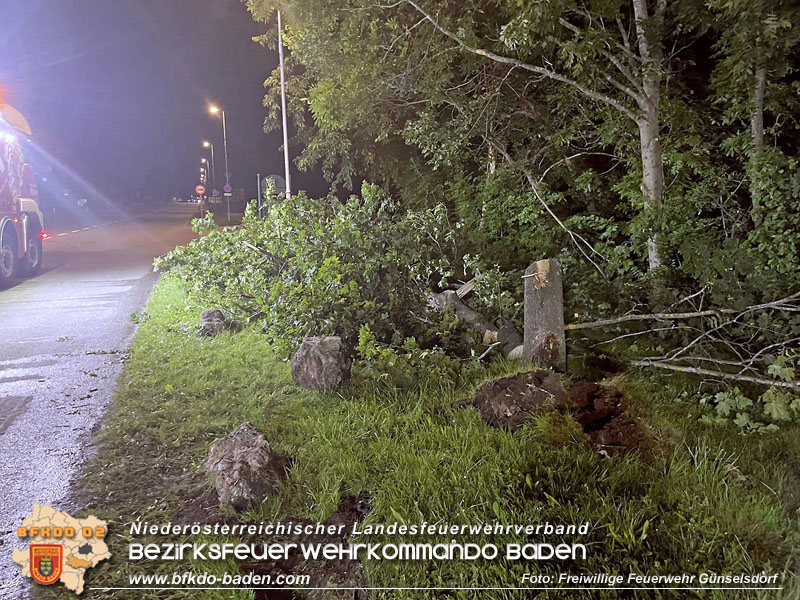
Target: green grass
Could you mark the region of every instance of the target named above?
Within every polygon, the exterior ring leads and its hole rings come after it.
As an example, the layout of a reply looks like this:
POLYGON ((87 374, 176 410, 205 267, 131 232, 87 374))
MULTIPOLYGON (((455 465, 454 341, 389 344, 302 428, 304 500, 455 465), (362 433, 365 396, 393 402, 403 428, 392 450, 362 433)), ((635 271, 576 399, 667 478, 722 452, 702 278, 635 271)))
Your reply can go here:
MULTIPOLYGON (((474 409, 451 409, 452 402, 469 394, 481 381, 423 381, 412 392, 372 385, 358 378, 336 394, 306 392, 292 384, 287 359, 276 354, 256 328, 205 339, 195 333, 202 307, 191 304, 179 282, 167 278, 157 286, 144 315, 94 459, 81 482, 83 511, 110 520, 112 560, 88 573, 88 598, 250 598, 250 592, 191 591, 98 593, 90 588, 127 584, 128 572, 155 573, 189 569, 186 563, 131 563, 127 561, 128 523, 139 518, 152 523, 195 521, 199 507, 213 495, 201 468, 210 444, 245 420, 261 427, 274 449, 293 460, 281 493, 241 516, 226 513, 218 519, 269 522, 302 518, 321 521, 333 514, 343 497, 366 493, 373 499, 365 523, 415 522, 592 523, 587 541, 590 550, 586 563, 530 562, 366 562, 362 565, 368 586, 499 587, 520 585, 522 573, 615 573, 672 574, 710 572, 781 572, 784 592, 741 593, 731 591, 639 593, 636 597, 799 598, 800 590, 793 576, 798 567, 800 480, 798 427, 787 428, 768 436, 742 436, 736 428, 700 425, 698 406, 675 400, 690 382, 677 378, 652 382, 629 375, 612 382, 633 397, 659 443, 653 455, 604 458, 581 442, 570 419, 552 417, 536 418, 515 434, 486 426, 474 409)), ((433 593, 388 591, 371 596, 382 598, 431 597, 473 598, 474 592, 433 593)), ((560 592, 543 592, 539 598, 620 598, 625 592, 560 592)), ((472 538, 464 541, 501 544, 526 541, 501 536, 472 538)), ((514 364, 499 364, 482 377, 514 371, 514 364)), ((235 570, 236 564, 195 565, 195 569, 235 570)), ((520 591, 496 591, 483 597, 520 598, 520 591)), ((68 597, 57 587, 44 596, 68 597)))

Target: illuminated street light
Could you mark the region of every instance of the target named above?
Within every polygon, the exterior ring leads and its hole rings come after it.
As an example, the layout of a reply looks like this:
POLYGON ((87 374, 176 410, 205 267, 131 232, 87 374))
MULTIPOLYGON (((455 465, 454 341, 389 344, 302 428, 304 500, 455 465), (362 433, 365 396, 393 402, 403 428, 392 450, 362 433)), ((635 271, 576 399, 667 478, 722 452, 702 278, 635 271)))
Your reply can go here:
MULTIPOLYGON (((209 108, 210 113, 214 115, 218 113, 222 113, 223 140, 224 148, 225 166, 226 188, 225 192, 227 195, 230 188, 230 176, 228 160, 227 138, 226 125, 226 118, 225 111, 212 104, 209 108)), ((227 200, 227 212, 228 222, 230 222, 230 196, 226 196, 227 200)))
POLYGON ((209 109, 210 113, 214 115, 221 113, 222 117, 224 151, 225 161, 225 167, 226 185, 230 186, 230 175, 228 161, 227 141, 226 120, 226 112, 213 104, 209 109))

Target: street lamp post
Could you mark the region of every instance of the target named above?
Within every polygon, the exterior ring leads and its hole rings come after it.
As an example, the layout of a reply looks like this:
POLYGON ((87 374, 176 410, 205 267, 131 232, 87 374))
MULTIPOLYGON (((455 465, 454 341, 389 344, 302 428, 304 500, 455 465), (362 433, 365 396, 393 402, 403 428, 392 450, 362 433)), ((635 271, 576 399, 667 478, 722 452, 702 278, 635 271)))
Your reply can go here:
MULTIPOLYGON (((209 109, 210 113, 213 114, 221 113, 222 117, 223 139, 225 163, 226 188, 230 189, 230 175, 228 163, 227 135, 226 128, 226 118, 225 111, 216 106, 212 105, 209 109)), ((227 200, 227 217, 229 223, 230 221, 230 196, 226 196, 227 200)), ((226 191, 226 194, 231 193, 226 191)))
POLYGON ((210 154, 211 158, 210 167, 211 167, 212 185, 213 189, 216 190, 215 164, 214 163, 214 145, 209 141, 203 141, 203 147, 210 148, 210 154))

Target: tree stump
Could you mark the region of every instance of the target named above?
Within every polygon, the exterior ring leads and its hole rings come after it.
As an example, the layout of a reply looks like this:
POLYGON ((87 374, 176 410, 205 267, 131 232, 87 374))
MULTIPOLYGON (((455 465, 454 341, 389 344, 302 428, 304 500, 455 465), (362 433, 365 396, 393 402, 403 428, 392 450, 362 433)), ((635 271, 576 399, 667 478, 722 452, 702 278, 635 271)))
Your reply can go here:
POLYGON ((554 259, 545 259, 534 263, 526 269, 524 280, 524 326, 523 363, 537 362, 543 366, 554 368, 559 371, 566 371, 566 349, 563 304, 562 272, 559 262, 554 259))

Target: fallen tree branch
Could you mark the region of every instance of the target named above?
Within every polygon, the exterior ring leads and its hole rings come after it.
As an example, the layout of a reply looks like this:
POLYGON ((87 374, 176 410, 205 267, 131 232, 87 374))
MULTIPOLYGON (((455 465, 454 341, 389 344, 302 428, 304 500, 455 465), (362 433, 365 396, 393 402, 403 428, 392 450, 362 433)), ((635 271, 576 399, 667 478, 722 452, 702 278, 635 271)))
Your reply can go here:
POLYGON ((657 362, 642 360, 633 360, 629 363, 634 366, 645 367, 651 367, 676 371, 701 375, 705 375, 727 379, 749 382, 769 386, 783 387, 791 389, 800 390, 800 381, 785 381, 749 376, 738 373, 729 373, 681 365, 677 365, 665 362, 657 362))
POLYGON ((800 308, 793 306, 782 306, 788 302, 800 298, 800 291, 783 299, 747 307, 741 310, 722 308, 691 312, 675 313, 634 314, 621 317, 582 323, 573 323, 565 326, 565 330, 577 330, 618 324, 633 321, 656 320, 677 320, 709 316, 720 316, 724 314, 744 314, 758 310, 773 308, 795 312, 800 311, 800 308))
POLYGON ((498 342, 503 345, 504 354, 508 355, 513 349, 522 344, 522 335, 514 328, 508 325, 499 328, 492 322, 463 302, 455 291, 449 290, 439 293, 428 293, 429 306, 438 310, 443 310, 450 305, 459 319, 473 329, 477 331, 482 335, 484 343, 491 344, 498 342))
POLYGON ((286 261, 265 250, 264 250, 245 240, 242 240, 242 243, 247 247, 261 254, 265 259, 271 261, 281 272, 286 265, 286 261))

